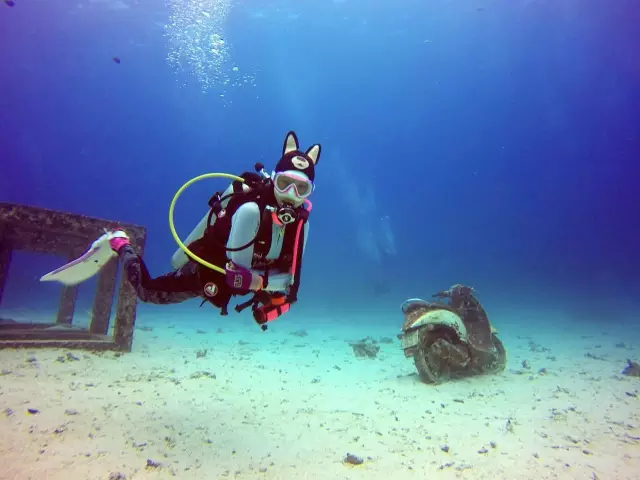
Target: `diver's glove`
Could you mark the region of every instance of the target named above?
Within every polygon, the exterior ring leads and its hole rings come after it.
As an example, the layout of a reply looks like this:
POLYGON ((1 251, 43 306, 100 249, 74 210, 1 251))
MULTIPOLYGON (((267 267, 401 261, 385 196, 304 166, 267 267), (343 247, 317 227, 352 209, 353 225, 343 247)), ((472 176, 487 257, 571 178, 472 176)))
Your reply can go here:
POLYGON ((228 262, 225 269, 227 285, 233 289, 245 291, 258 291, 262 289, 264 285, 264 277, 236 264, 232 262, 228 262))

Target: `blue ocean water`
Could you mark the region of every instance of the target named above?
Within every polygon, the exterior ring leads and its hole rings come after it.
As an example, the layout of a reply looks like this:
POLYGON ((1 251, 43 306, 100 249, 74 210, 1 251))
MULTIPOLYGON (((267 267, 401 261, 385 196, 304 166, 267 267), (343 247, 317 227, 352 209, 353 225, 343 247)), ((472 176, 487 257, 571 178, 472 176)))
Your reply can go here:
MULTIPOLYGON (((126 0, 15 0, 15 5, 0 4, 0 199, 139 224, 149 228, 145 259, 154 276, 168 271, 175 247, 167 225, 167 209, 174 192, 191 177, 208 172, 240 173, 262 160, 269 168, 278 160, 286 132, 295 129, 303 146, 323 144, 299 302, 285 321, 303 323, 306 315, 324 315, 343 323, 355 311, 396 330, 402 320, 398 307, 408 297, 426 297, 457 282, 474 286, 490 314, 512 315, 512 322, 543 321, 535 312, 561 312, 565 322, 636 322, 640 306, 639 209, 640 80, 638 12, 634 1, 510 0, 368 2, 363 0, 251 1, 213 0, 136 1, 126 0)), ((57 287, 38 283, 39 276, 60 264, 60 260, 22 256, 14 262, 4 306, 55 307, 57 287)), ((178 204, 177 228, 184 238, 204 213, 210 193, 225 187, 224 182, 212 181, 192 187, 178 204)), ((187 312, 198 307, 195 301, 178 307, 187 312)))

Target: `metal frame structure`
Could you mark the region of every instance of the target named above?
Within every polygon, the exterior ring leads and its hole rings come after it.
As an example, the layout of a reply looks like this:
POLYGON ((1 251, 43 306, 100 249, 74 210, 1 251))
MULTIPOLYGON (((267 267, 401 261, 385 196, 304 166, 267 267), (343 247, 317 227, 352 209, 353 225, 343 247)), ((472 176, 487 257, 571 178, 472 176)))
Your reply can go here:
MULTIPOLYGON (((5 319, 0 320, 0 348, 23 348, 28 347, 71 348, 95 350, 114 350, 129 352, 132 346, 138 296, 123 274, 118 285, 116 310, 113 335, 108 335, 111 312, 117 283, 118 261, 114 259, 105 265, 98 275, 89 329, 73 326, 73 320, 78 286, 63 286, 55 323, 28 323, 5 319)), ((141 226, 18 204, 0 203, 0 303, 2 299, 14 251, 20 251, 59 255, 71 260, 81 256, 93 241, 104 233, 104 229, 120 229, 126 231, 135 250, 142 255, 146 239, 146 228, 141 226)))

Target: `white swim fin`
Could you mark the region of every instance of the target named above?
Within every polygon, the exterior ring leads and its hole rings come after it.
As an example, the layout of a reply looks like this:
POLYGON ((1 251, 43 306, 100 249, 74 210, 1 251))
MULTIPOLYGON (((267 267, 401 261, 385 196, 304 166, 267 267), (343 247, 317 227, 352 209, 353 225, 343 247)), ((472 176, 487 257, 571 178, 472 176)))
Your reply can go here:
POLYGON ((112 250, 109 241, 114 234, 106 233, 98 238, 82 256, 41 277, 40 281, 57 281, 67 286, 72 286, 80 283, 94 276, 109 261, 118 254, 112 250))

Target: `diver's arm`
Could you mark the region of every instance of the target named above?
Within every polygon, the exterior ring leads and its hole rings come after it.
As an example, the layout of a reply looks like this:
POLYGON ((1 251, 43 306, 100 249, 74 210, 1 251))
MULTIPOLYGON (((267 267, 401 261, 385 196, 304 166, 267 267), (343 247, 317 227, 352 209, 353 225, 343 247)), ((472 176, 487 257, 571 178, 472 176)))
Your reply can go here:
POLYGON ((227 243, 228 254, 230 262, 225 267, 227 284, 234 289, 242 291, 257 291, 262 289, 264 284, 264 276, 251 268, 254 251, 254 240, 259 229, 260 223, 260 210, 256 202, 248 202, 238 207, 231 220, 231 227, 227 243), (247 247, 240 250, 234 250, 250 243, 247 247))
MULTIPOLYGON (((257 234, 260 223, 260 210, 258 206, 255 202, 248 202, 240 206, 236 211, 232 218, 230 231, 227 243, 227 249, 235 249, 243 246, 251 242, 257 234)), ((229 258, 234 264, 247 269, 251 269, 254 251, 254 243, 243 250, 235 251, 229 251, 229 258)))

